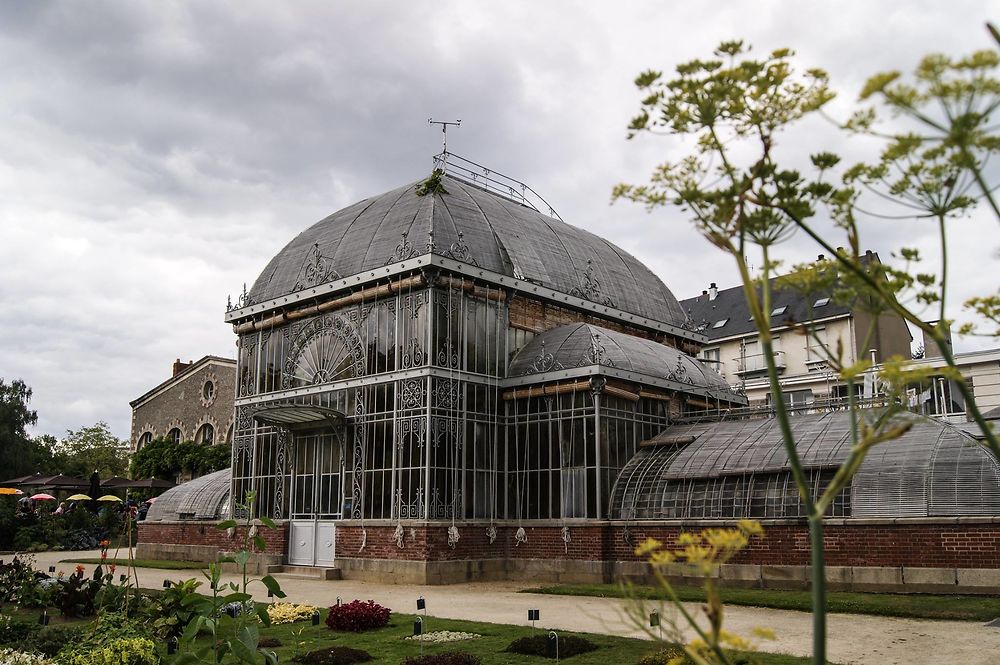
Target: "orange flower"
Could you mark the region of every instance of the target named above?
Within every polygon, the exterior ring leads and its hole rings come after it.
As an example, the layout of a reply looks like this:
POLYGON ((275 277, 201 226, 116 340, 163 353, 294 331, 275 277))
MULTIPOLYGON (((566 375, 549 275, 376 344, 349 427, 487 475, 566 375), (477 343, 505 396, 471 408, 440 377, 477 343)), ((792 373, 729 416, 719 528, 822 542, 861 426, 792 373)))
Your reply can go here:
POLYGON ((107 539, 103 539, 105 540, 101 540, 99 544, 101 548, 107 548, 111 542, 107 539))
POLYGON ((76 574, 82 576, 85 571, 85 569, 83 565, 78 564, 77 566, 76 564, 75 570, 76 574))
POLYGON ((116 570, 116 566, 115 564, 111 564, 109 568, 111 574, 114 574, 116 570))

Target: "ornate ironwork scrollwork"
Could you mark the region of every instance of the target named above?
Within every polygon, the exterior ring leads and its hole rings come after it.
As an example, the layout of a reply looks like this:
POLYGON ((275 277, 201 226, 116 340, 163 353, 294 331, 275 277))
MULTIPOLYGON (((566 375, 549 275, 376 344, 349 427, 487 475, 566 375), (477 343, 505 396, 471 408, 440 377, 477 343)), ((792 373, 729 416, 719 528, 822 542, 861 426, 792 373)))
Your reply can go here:
POLYGON ((318 243, 314 243, 313 247, 308 256, 293 287, 293 292, 306 288, 319 285, 342 277, 333 267, 331 258, 323 256, 320 251, 318 243))
POLYGON ((615 367, 613 360, 607 356, 606 350, 601 342, 599 333, 593 333, 591 336, 591 345, 579 366, 597 365, 601 365, 609 367, 615 367))
POLYGON ((609 307, 616 307, 614 301, 609 297, 603 295, 600 282, 594 275, 594 269, 592 260, 587 259, 587 267, 581 277, 580 285, 573 288, 570 293, 571 295, 602 304, 609 307))
POLYGON ((526 375, 560 370, 564 369, 562 363, 556 359, 552 354, 547 352, 545 348, 545 341, 541 340, 541 350, 530 365, 521 374, 526 375))
POLYGON ((242 293, 238 296, 235 305, 232 301, 231 296, 227 296, 227 312, 229 312, 244 308, 254 304, 249 293, 248 293, 246 284, 244 281, 242 293))
POLYGON ((412 409, 424 407, 426 397, 425 382, 423 378, 416 378, 403 380, 400 389, 400 405, 402 409, 412 409))
POLYGON ((464 241, 464 232, 458 231, 458 240, 450 245, 448 249, 443 251, 442 255, 449 258, 478 267, 478 263, 471 253, 471 249, 468 244, 464 241))
POLYGON ((401 365, 402 369, 407 369, 421 366, 425 363, 426 357, 418 339, 410 339, 405 346, 401 359, 401 365))
POLYGON ((401 233, 401 241, 396 247, 394 251, 386 260, 384 265, 388 265, 409 259, 417 255, 417 251, 408 239, 408 231, 401 233))

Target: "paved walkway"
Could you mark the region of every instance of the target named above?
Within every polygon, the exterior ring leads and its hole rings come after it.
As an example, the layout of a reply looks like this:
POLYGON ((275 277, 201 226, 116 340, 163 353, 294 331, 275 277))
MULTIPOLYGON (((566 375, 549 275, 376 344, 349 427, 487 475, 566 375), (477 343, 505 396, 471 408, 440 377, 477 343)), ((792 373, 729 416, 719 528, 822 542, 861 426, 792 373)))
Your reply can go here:
MULTIPOLYGON (((398 585, 355 581, 326 581, 278 576, 289 601, 324 606, 335 604, 338 595, 346 602, 355 599, 372 599, 398 612, 415 613, 417 596, 426 598, 428 616, 511 624, 526 624, 527 608, 540 609, 540 628, 644 637, 625 614, 625 601, 614 599, 543 595, 516 593, 530 584, 505 582, 439 586, 398 585)), ((928 662, 967 665, 995 665, 1000 662, 1000 628, 991 628, 975 622, 937 621, 837 614, 829 616, 829 659, 843 665, 914 665, 928 662)), ((772 628, 778 640, 761 645, 763 650, 806 656, 811 653, 811 614, 801 612, 745 607, 728 607, 724 626, 731 631, 746 637, 755 626, 772 628)), ((202 576, 198 570, 138 569, 141 587, 160 588, 164 579, 176 580, 202 576)), ((70 573, 75 564, 58 564, 61 559, 97 557, 97 552, 63 552, 37 554, 37 566, 44 571, 51 565, 70 573)), ((266 600, 266 590, 258 584, 257 599, 266 600)), ((697 604, 687 604, 689 611, 698 612, 697 604)), ((432 619, 427 628, 433 630, 432 619)), ((93 566, 86 566, 89 575, 93 566)))

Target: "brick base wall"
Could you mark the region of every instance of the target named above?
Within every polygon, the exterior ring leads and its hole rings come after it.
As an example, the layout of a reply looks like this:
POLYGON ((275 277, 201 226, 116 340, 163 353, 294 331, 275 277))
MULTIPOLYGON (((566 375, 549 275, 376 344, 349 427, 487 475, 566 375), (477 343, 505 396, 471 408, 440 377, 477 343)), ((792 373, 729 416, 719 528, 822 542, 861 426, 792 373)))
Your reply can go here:
MULTIPOLYGON (((649 536, 670 544, 683 530, 698 530, 707 524, 640 524, 627 527, 608 524, 569 526, 569 543, 564 543, 559 525, 525 526, 527 541, 518 545, 515 540, 516 525, 497 525, 497 539, 490 544, 486 524, 459 524, 460 539, 454 548, 448 546, 447 524, 405 524, 403 548, 398 547, 393 537, 395 524, 366 525, 365 549, 361 549, 362 526, 345 521, 337 525, 337 557, 423 561, 449 561, 473 559, 561 559, 595 561, 635 561, 634 547, 649 536)), ((1000 521, 967 522, 960 520, 920 521, 894 520, 851 523, 843 520, 827 524, 824 536, 828 566, 929 567, 978 568, 1000 569, 1000 521)), ((732 563, 768 565, 809 565, 808 525, 802 523, 765 524, 765 537, 755 540, 732 563)), ((239 544, 242 530, 232 538, 209 522, 164 522, 139 524, 139 541, 147 543, 205 545, 229 551, 239 544)), ((277 529, 260 528, 270 555, 287 552, 287 523, 280 523, 277 529)))
MULTIPOLYGON (((447 524, 404 526, 404 546, 400 549, 393 538, 395 525, 366 526, 365 548, 361 549, 361 527, 345 523, 337 526, 337 557, 426 561, 452 561, 472 559, 562 559, 588 561, 636 561, 635 546, 650 537, 670 544, 684 530, 696 531, 708 525, 667 525, 643 524, 626 527, 617 525, 569 526, 569 543, 563 542, 561 526, 525 526, 528 540, 515 545, 516 525, 498 525, 496 541, 489 543, 486 524, 459 524, 460 539, 454 548, 447 546, 447 524)), ((968 523, 948 519, 932 523, 908 523, 904 520, 888 521, 877 523, 831 523, 826 526, 824 536, 827 565, 834 566, 985 568, 1000 569, 1000 522, 968 523)), ((809 537, 807 524, 765 524, 765 537, 756 540, 732 562, 743 564, 799 566, 809 565, 809 537)))

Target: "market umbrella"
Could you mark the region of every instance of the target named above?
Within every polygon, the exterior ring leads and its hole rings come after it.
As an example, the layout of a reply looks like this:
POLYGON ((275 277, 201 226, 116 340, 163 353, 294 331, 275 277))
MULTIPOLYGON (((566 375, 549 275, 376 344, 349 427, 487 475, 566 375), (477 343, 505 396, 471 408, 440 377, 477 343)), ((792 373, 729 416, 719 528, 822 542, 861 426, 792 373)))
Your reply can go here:
POLYGON ((31 483, 37 486, 60 489, 85 489, 91 487, 87 481, 81 479, 59 474, 61 475, 52 476, 48 478, 42 483, 31 483))
POLYGON ((109 494, 98 498, 97 500, 102 502, 106 501, 111 502, 121 502, 122 499, 114 495, 109 494))
POLYGON ((21 495, 24 493, 20 490, 15 488, 5 487, 0 487, 0 495, 21 495))
POLYGON ((149 479, 133 480, 117 485, 116 488, 171 488, 175 486, 173 482, 156 478, 147 478, 149 479))
POLYGON ((55 497, 49 494, 43 493, 38 493, 30 497, 31 500, 55 500, 55 497))
POLYGON ((29 475, 27 475, 3 481, 2 485, 21 485, 26 481, 34 477, 34 473, 29 475))
POLYGON ((48 480, 54 476, 38 473, 24 478, 17 484, 24 486, 44 486, 48 480))
POLYGON ((113 476, 100 482, 101 487, 115 487, 121 485, 122 483, 126 483, 130 482, 130 479, 124 477, 118 476, 113 476))
POLYGON ((88 501, 92 500, 90 496, 83 494, 75 494, 68 497, 67 500, 76 501, 88 501))

